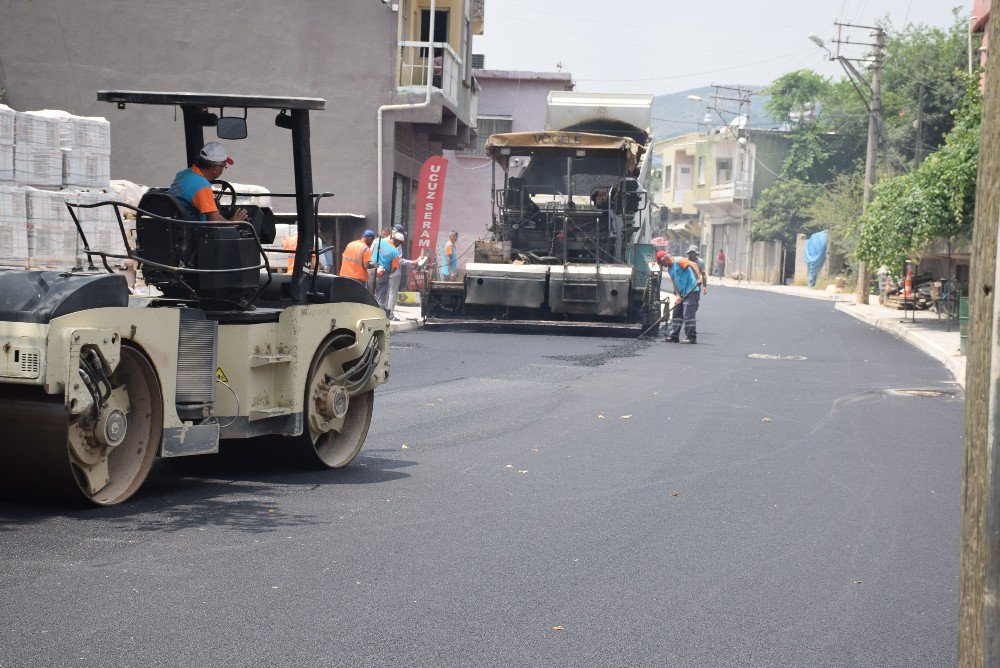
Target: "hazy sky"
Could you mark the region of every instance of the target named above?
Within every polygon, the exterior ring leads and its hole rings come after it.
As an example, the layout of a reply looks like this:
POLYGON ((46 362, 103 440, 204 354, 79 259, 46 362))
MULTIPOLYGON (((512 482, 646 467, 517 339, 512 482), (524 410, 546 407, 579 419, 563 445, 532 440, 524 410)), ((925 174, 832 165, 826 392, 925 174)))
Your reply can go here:
MULTIPOLYGON (((577 90, 596 91, 667 93, 713 84, 765 84, 784 73, 801 67, 840 77, 840 64, 828 62, 826 54, 807 39, 811 32, 828 41, 834 34, 834 21, 869 24, 888 14, 895 28, 910 22, 945 27, 952 23, 952 8, 960 6, 966 15, 971 14, 971 0, 698 0, 486 0, 485 35, 475 37, 474 52, 486 54, 486 68, 555 71, 558 63, 576 79, 577 90)), ((865 38, 864 31, 855 31, 856 37, 865 38)))

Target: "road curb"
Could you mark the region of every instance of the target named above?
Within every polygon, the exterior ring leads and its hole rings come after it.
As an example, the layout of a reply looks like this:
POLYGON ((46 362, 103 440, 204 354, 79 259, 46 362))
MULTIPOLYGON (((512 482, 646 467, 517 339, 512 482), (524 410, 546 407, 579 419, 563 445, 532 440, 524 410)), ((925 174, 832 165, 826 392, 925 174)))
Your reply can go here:
POLYGON ((422 328, 423 324, 422 320, 406 320, 402 321, 394 321, 390 323, 390 329, 391 333, 398 333, 412 331, 422 328))

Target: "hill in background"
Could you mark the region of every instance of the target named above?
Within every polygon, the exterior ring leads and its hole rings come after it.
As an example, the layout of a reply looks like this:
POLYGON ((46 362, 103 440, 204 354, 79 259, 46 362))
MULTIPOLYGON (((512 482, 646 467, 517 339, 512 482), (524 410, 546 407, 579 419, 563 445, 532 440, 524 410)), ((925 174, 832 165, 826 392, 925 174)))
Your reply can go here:
MULTIPOLYGON (((652 127, 656 141, 666 139, 690 132, 705 132, 704 120, 707 102, 716 89, 709 86, 668 94, 655 96, 652 107, 652 127), (702 98, 701 102, 688 100, 688 95, 696 95, 702 98)), ((772 128, 777 126, 766 113, 764 106, 769 97, 761 94, 754 94, 751 99, 750 112, 750 128, 772 128)), ((722 125, 722 121, 717 113, 713 113, 713 128, 722 125)), ((747 86, 754 90, 760 90, 761 86, 747 86)), ((729 108, 736 108, 734 102, 729 108)))

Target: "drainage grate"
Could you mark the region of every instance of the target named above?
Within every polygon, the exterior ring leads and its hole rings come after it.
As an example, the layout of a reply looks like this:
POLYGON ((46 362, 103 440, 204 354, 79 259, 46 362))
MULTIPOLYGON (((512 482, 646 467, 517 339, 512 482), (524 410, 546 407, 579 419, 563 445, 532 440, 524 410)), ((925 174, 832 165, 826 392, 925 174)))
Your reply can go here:
POLYGON ((808 359, 803 356, 791 355, 769 354, 757 353, 747 355, 748 358, 770 360, 804 361, 808 359))

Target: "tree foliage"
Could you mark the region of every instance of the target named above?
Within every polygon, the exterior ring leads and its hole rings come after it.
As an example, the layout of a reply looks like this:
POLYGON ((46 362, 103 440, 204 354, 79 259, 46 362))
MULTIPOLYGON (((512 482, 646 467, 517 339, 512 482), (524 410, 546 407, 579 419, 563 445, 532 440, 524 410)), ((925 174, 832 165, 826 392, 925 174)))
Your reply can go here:
POLYGON ((875 266, 884 265, 898 273, 907 258, 919 252, 936 238, 968 238, 971 234, 974 212, 982 102, 977 76, 966 78, 967 86, 965 96, 953 115, 954 125, 941 149, 926 160, 918 169, 897 177, 884 180, 876 186, 873 200, 863 219, 858 254, 861 259, 875 266))
POLYGON ((754 209, 752 219, 749 229, 752 238, 760 240, 777 240, 787 245, 794 245, 796 236, 811 222, 809 211, 817 190, 799 179, 781 179, 762 193, 754 209))
POLYGON ((920 227, 881 229, 889 249, 885 256, 899 259, 935 237, 954 235, 957 228, 970 224, 971 200, 966 200, 970 175, 974 182, 975 165, 967 160, 974 149, 969 140, 967 114, 952 112, 963 98, 965 78, 958 73, 966 64, 967 16, 955 9, 953 24, 945 29, 912 24, 894 31, 887 18, 882 91, 885 124, 882 130, 890 146, 890 160, 896 172, 909 169, 919 143, 924 155, 931 154, 949 136, 949 144, 923 164, 922 177, 901 178, 898 182, 880 185, 882 204, 874 204, 869 214, 874 226, 862 243, 857 237, 862 227, 834 214, 838 211, 860 216, 862 193, 860 186, 868 130, 868 93, 863 84, 858 88, 847 77, 832 81, 808 70, 797 70, 780 77, 768 89, 771 98, 766 107, 776 121, 787 125, 792 144, 779 172, 779 182, 760 195, 752 212, 751 232, 755 238, 791 242, 797 233, 830 228, 832 240, 848 258, 875 257, 879 226, 889 225, 891 207, 901 207, 899 216, 921 221, 920 227), (922 129, 919 137, 914 124, 922 94, 922 129), (964 134, 948 135, 965 121, 964 134), (788 123, 789 114, 797 115, 801 122, 788 123))
POLYGON ((765 107, 771 117, 776 123, 783 125, 792 120, 798 123, 808 122, 817 106, 818 102, 830 86, 828 79, 811 70, 803 69, 784 74, 773 82, 763 91, 770 97, 765 107))
POLYGON ((860 172, 856 171, 838 177, 832 186, 821 191, 810 207, 808 213, 810 220, 807 227, 812 230, 828 230, 830 234, 831 251, 844 258, 850 267, 856 263, 859 226, 863 211, 863 180, 860 172))

